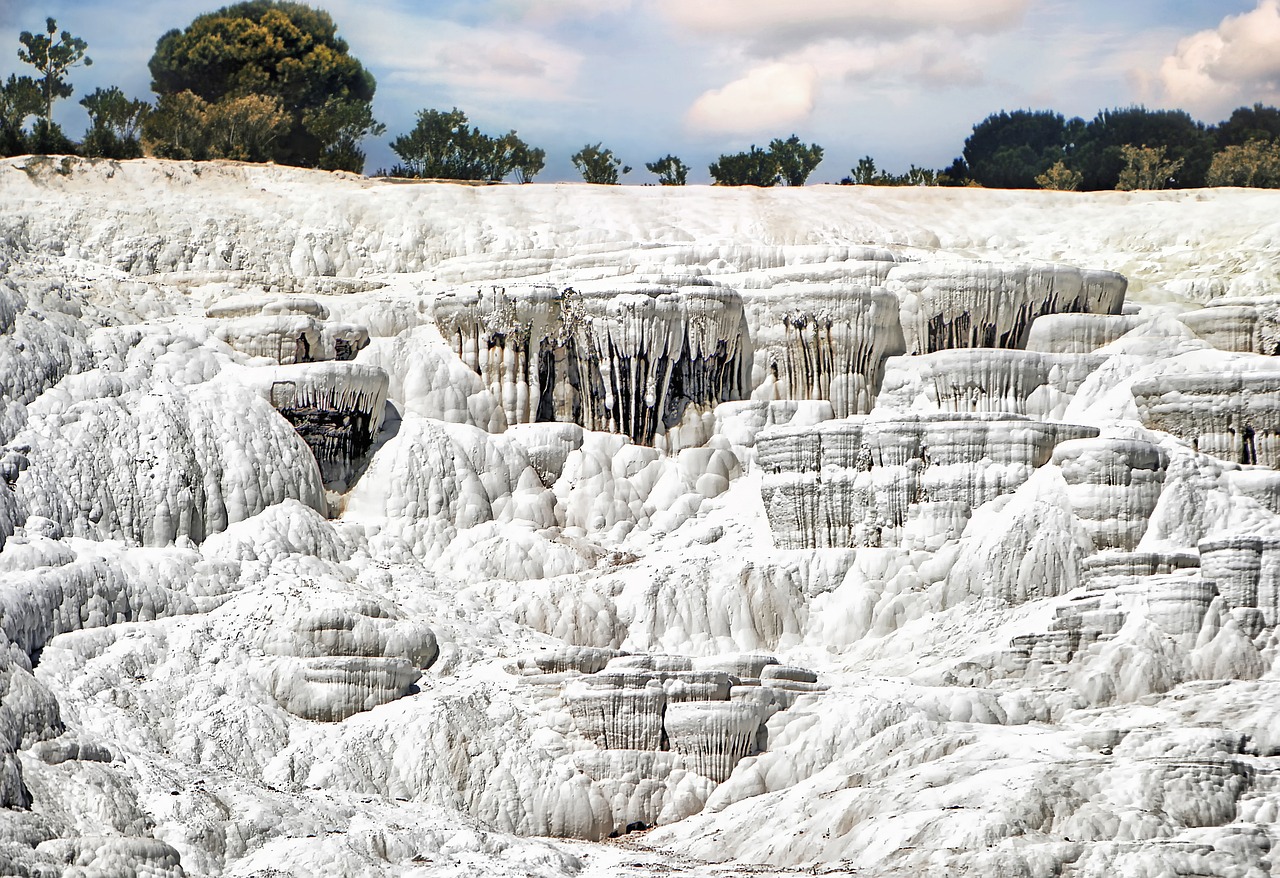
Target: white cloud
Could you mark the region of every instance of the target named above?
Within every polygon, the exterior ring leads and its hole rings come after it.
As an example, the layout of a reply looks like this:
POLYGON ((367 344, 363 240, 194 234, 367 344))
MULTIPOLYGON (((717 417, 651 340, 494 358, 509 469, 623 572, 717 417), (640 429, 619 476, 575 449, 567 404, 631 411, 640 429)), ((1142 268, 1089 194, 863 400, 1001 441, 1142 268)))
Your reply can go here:
MULTIPOLYGON (((1162 61, 1158 75, 1158 97, 1168 104, 1204 114, 1222 114, 1243 103, 1274 102, 1280 97, 1280 0, 1259 0, 1257 8, 1249 12, 1224 18, 1216 29, 1202 31, 1181 40, 1174 52, 1162 61)), ((1153 84, 1150 77, 1145 78, 1149 92, 1153 84)))
POLYGON ((525 19, 537 23, 553 22, 565 19, 589 18, 609 14, 616 14, 630 10, 633 0, 499 0, 499 5, 510 8, 525 19))
POLYGON ((806 119, 813 110, 818 72, 809 64, 771 63, 751 70, 744 76, 720 89, 707 91, 694 102, 686 115, 686 123, 693 130, 703 133, 749 134, 774 130, 806 119))
POLYGON ((379 78, 396 85, 442 86, 463 95, 493 98, 550 101, 566 99, 575 84, 583 55, 549 38, 527 30, 467 26, 447 21, 407 20, 393 31, 380 30, 376 35, 363 33, 365 23, 352 21, 354 26, 348 28, 353 44, 360 38, 378 47, 379 78))
POLYGON ((666 17, 680 26, 702 33, 739 36, 750 39, 757 51, 769 51, 834 37, 854 38, 871 35, 898 35, 925 30, 987 33, 1006 29, 1020 22, 1031 0, 914 0, 910 3, 881 0, 714 0, 659 0, 659 7, 666 17))

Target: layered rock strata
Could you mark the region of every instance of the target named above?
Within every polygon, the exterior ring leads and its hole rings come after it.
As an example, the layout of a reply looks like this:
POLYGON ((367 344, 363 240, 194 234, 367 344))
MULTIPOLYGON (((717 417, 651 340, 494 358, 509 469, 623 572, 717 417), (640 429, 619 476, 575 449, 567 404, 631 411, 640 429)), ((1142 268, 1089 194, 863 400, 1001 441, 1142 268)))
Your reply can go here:
POLYGON ((1134 381, 1132 391, 1142 422, 1149 427, 1167 432, 1191 444, 1196 450, 1228 461, 1280 468, 1280 366, 1235 362, 1220 370, 1175 374, 1134 381))
POLYGON ((806 428, 778 428, 761 434, 757 441, 758 461, 763 471, 762 495, 776 543, 781 548, 815 548, 899 545, 910 517, 926 515, 939 526, 953 529, 966 518, 969 510, 1019 487, 1036 468, 1049 462, 1054 446, 1065 440, 1097 436, 1095 428, 1031 420, 1011 414, 953 415, 941 414, 895 418, 855 417, 806 428))

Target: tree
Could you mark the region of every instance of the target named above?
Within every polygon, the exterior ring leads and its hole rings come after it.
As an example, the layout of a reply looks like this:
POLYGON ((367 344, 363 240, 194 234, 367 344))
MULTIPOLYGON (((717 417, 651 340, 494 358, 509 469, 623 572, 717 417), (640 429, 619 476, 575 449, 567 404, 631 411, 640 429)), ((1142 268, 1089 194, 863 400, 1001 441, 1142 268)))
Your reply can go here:
POLYGON ((608 149, 602 149, 602 143, 591 144, 586 145, 571 157, 572 162, 587 183, 614 185, 618 183, 619 174, 628 174, 633 168, 626 166, 608 149))
POLYGON ((822 147, 816 144, 808 145, 801 142, 796 134, 792 134, 787 140, 775 139, 771 141, 769 151, 777 160, 781 177, 790 186, 802 186, 812 172, 821 161, 823 153, 822 147))
POLYGON ((206 127, 206 115, 209 104, 189 90, 175 94, 161 95, 155 108, 144 121, 144 135, 151 150, 157 157, 173 159, 202 160, 209 158, 209 139, 206 127))
POLYGON ((365 138, 385 135, 386 127, 373 118, 370 102, 331 97, 321 107, 305 110, 302 117, 304 128, 322 144, 317 167, 324 170, 359 170, 363 168, 366 156, 359 143, 365 138))
MULTIPOLYGON (((545 167, 545 150, 538 148, 531 148, 521 140, 512 149, 513 174, 517 183, 529 183, 545 167)), ((515 132, 511 132, 510 136, 514 137, 515 132)))
POLYGON ((447 112, 429 109, 419 111, 414 129, 392 141, 391 146, 404 163, 392 169, 391 176, 441 179, 498 181, 514 173, 520 182, 527 182, 542 169, 545 158, 544 150, 530 148, 513 130, 498 138, 490 137, 469 124, 465 113, 456 107, 447 112))
POLYGON ((875 160, 870 156, 863 156, 857 163, 848 176, 841 180, 841 185, 896 185, 896 179, 891 175, 877 168, 875 160))
POLYGON ((142 153, 140 135, 143 122, 152 107, 144 101, 128 99, 118 87, 113 86, 106 89, 99 88, 79 102, 89 113, 91 124, 81 145, 82 155, 119 159, 140 157, 142 153))
MULTIPOLYGON (((283 164, 362 171, 363 155, 357 145, 360 138, 379 130, 369 111, 376 86, 374 79, 349 52, 347 43, 337 36, 335 23, 327 12, 286 0, 247 0, 198 17, 184 30, 172 30, 160 38, 149 64, 153 90, 161 98, 188 92, 210 105, 254 95, 276 100, 290 122, 287 130, 271 141, 270 159, 283 164)), ((157 149, 183 151, 186 147, 158 143, 157 149)))
POLYGON ((644 164, 647 170, 658 176, 660 184, 664 186, 681 186, 686 185, 689 168, 678 157, 669 154, 654 161, 644 164))
POLYGON ((1079 189, 1083 178, 1080 172, 1069 169, 1063 161, 1060 160, 1035 179, 1036 184, 1043 189, 1065 191, 1074 191, 1079 189))
POLYGON ((1280 139, 1270 142, 1257 138, 1245 144, 1228 146, 1214 156, 1207 178, 1207 186, 1232 186, 1262 188, 1280 188, 1280 139))
POLYGON ((1174 188, 1190 188, 1203 186, 1214 151, 1213 138, 1202 124, 1191 118, 1186 112, 1177 110, 1150 110, 1140 106, 1100 111, 1074 141, 1075 145, 1066 164, 1083 175, 1081 188, 1085 190, 1114 189, 1120 187, 1120 176, 1130 160, 1124 147, 1164 149, 1169 162, 1180 162, 1179 168, 1166 183, 1174 188))
POLYGON ((1251 107, 1241 107, 1234 110, 1229 118, 1211 130, 1217 147, 1220 151, 1229 146, 1238 146, 1257 140, 1270 142, 1280 138, 1280 109, 1256 103, 1251 107))
POLYGON ((30 77, 11 74, 6 82, 0 85, 0 156, 18 155, 27 152, 27 137, 24 128, 27 119, 38 114, 41 108, 41 92, 35 81, 30 77))
POLYGON ((747 186, 772 187, 778 183, 782 174, 777 156, 773 152, 760 149, 753 144, 747 152, 721 155, 718 160, 709 166, 709 171, 718 186, 747 186))
POLYGON ((1120 147, 1125 164, 1119 175, 1116 188, 1120 190, 1158 190, 1167 188, 1184 163, 1182 159, 1167 160, 1165 147, 1140 147, 1127 144, 1120 147))
POLYGON ((55 99, 68 97, 74 92, 67 80, 68 71, 75 66, 91 66, 92 60, 85 55, 87 44, 83 39, 73 36, 67 31, 58 32, 56 20, 51 17, 46 19, 46 33, 34 34, 23 30, 18 39, 25 48, 17 51, 20 60, 36 68, 40 76, 35 82, 39 88, 43 102, 42 119, 52 128, 52 107, 55 99))
POLYGON ((1057 162, 1064 159, 1076 133, 1084 126, 1083 120, 1073 119, 1069 122, 1060 114, 1050 111, 1017 110, 1011 113, 1002 111, 991 115, 976 125, 964 144, 963 161, 964 175, 954 174, 948 169, 947 176, 954 180, 971 179, 986 187, 999 188, 1034 188, 1037 176, 1057 162))
POLYGON ((205 111, 204 116, 208 140, 208 153, 210 157, 252 162, 264 162, 270 160, 274 144, 290 130, 291 119, 283 110, 278 98, 252 94, 235 98, 225 99, 209 106, 205 111))

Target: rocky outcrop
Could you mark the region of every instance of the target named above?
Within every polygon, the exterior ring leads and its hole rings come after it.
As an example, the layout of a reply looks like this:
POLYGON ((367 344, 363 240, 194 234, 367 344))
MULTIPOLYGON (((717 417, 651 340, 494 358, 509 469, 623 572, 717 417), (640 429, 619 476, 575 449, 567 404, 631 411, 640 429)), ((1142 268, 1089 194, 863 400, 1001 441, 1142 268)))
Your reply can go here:
POLYGON ((1219 370, 1170 374, 1133 382, 1132 391, 1140 417, 1145 425, 1171 434, 1189 443, 1198 451, 1229 461, 1280 468, 1280 368, 1263 362, 1232 361, 1219 370))
POLYGON ((1094 428, 1036 421, 1009 414, 956 415, 942 414, 893 418, 857 417, 823 423, 811 428, 779 428, 761 434, 757 443, 758 461, 764 473, 761 490, 775 541, 780 548, 807 548, 899 545, 914 509, 919 522, 953 529, 967 518, 967 511, 1019 487, 1036 468, 1049 462, 1054 446, 1062 441, 1097 435, 1094 428))
POLYGON ((465 363, 477 372, 502 404, 509 424, 555 421, 574 422, 587 429, 623 433, 639 444, 652 445, 656 436, 680 424, 689 408, 709 413, 718 402, 746 397, 742 361, 745 339, 741 297, 734 291, 712 286, 652 287, 582 290, 514 286, 442 295, 436 299, 433 313, 441 334, 465 363))

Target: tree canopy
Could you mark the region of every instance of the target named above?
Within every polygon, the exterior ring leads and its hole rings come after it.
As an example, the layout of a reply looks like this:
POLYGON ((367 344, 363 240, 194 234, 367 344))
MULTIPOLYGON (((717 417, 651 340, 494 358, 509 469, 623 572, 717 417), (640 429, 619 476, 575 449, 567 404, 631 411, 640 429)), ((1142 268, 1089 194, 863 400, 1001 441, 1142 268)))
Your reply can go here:
POLYGON ((745 152, 722 155, 709 166, 709 171, 717 185, 734 186, 746 185, 768 187, 784 182, 792 186, 803 185, 812 171, 822 159, 823 149, 818 144, 807 145, 801 142, 796 134, 792 134, 787 140, 773 139, 767 151, 753 145, 745 152))
POLYGON ((622 160, 616 157, 610 149, 602 148, 602 143, 587 144, 570 158, 585 182, 599 184, 618 184, 619 174, 627 174, 633 169, 623 164, 622 160))
POLYGON ((391 142, 391 148, 403 161, 389 172, 390 176, 477 181, 499 181, 513 174, 518 182, 528 182, 542 169, 545 159, 545 150, 530 147, 512 131, 500 137, 492 137, 471 126, 465 113, 456 107, 449 111, 426 109, 419 111, 415 128, 391 142))
POLYGON ((364 157, 356 145, 364 135, 381 133, 369 110, 376 86, 373 78, 349 52, 347 43, 337 36, 335 23, 327 12, 285 0, 247 0, 198 17, 184 30, 172 30, 161 37, 149 64, 153 90, 162 99, 188 92, 210 105, 253 96, 274 100, 288 119, 288 129, 272 141, 268 159, 287 164, 361 171, 364 157))

